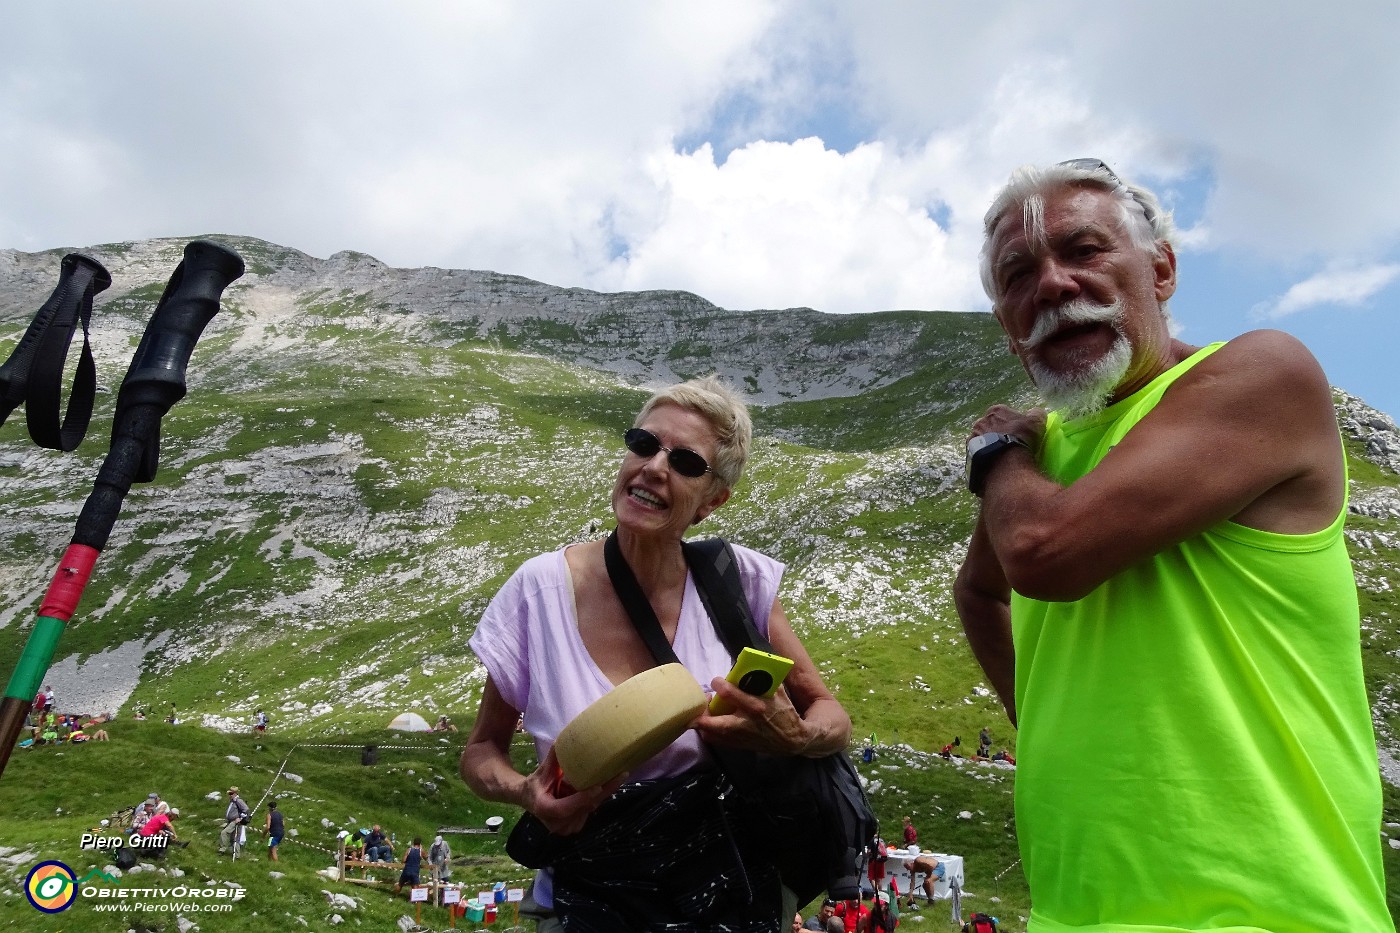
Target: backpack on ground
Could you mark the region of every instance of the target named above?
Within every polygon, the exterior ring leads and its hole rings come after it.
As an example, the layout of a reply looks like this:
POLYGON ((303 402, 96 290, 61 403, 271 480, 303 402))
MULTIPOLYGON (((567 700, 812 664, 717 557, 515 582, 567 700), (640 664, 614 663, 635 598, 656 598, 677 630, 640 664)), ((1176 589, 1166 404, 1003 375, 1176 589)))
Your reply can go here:
POLYGON ((114 862, 116 867, 124 871, 128 871, 137 864, 138 859, 135 849, 129 844, 131 840, 125 840, 128 843, 116 849, 114 853, 114 862))
POLYGON ((981 912, 974 912, 962 928, 962 933, 999 933, 998 921, 993 917, 981 912))

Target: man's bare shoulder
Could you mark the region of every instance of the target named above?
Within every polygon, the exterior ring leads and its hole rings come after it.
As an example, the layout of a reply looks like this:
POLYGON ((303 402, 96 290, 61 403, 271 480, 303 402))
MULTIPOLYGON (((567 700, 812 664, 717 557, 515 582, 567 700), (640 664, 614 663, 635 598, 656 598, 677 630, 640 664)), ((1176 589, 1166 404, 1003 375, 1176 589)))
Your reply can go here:
POLYGON ((1331 405, 1330 387, 1318 361, 1302 342, 1288 333, 1272 329, 1261 329, 1242 334, 1228 342, 1182 377, 1178 384, 1187 389, 1205 389, 1215 394, 1217 403, 1239 404, 1258 403, 1274 410, 1285 409, 1309 403, 1331 405))

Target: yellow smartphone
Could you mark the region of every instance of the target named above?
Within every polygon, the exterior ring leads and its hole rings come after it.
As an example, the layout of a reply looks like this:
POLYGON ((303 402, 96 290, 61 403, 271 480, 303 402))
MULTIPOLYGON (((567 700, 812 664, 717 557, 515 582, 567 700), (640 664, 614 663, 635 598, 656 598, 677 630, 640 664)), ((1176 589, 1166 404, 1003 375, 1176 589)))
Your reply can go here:
MULTIPOLYGON (((794 664, 793 660, 774 654, 747 647, 744 647, 725 679, 745 692, 765 699, 774 695, 794 664)), ((712 714, 721 715, 732 712, 732 706, 717 693, 711 699, 709 710, 712 714)))

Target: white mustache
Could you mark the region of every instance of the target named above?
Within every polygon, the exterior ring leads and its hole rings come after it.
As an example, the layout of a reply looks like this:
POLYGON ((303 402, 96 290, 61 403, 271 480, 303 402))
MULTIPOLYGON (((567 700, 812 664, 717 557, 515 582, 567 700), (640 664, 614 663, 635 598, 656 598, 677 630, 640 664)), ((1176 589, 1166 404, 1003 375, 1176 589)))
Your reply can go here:
POLYGON ((1088 300, 1080 298, 1045 312, 1037 320, 1030 334, 1017 343, 1023 351, 1035 350, 1046 340, 1066 326, 1096 323, 1115 324, 1122 317, 1123 303, 1121 299, 1108 306, 1095 304, 1088 300))

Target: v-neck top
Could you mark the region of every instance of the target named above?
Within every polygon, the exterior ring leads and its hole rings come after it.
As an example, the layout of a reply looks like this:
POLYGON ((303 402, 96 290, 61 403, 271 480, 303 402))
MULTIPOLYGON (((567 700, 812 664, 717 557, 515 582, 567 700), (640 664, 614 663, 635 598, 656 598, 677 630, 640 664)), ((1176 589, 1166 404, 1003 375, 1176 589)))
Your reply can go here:
MULTIPOLYGON (((503 700, 524 714, 524 728, 533 736, 539 758, 543 759, 563 727, 614 686, 590 655, 579 632, 577 609, 563 549, 528 559, 500 589, 487 608, 468 644, 485 666, 503 700)), ((725 676, 733 662, 715 630, 688 571, 673 646, 678 659, 707 691, 712 678, 725 676)), ((770 610, 775 600, 785 565, 751 549, 732 544, 743 588, 758 629, 767 636, 770 610)), ((629 780, 644 780, 681 774, 709 758, 695 731, 688 730, 674 743, 633 771, 629 780)))

